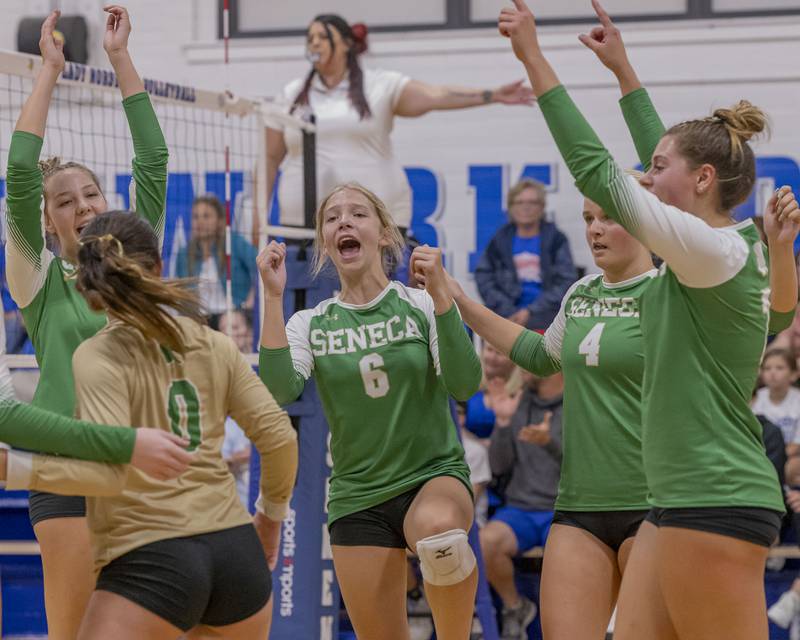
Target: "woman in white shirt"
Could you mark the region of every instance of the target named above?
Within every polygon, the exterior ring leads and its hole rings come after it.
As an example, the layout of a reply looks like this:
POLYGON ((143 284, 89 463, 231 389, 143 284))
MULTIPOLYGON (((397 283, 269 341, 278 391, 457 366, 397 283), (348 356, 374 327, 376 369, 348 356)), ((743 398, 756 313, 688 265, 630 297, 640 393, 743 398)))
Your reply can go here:
MULTIPOLYGON (((297 114, 298 110, 310 108, 316 117, 317 191, 320 199, 340 183, 357 182, 368 188, 384 201, 401 230, 406 231, 411 223, 411 192, 403 168, 393 154, 390 136, 395 116, 416 117, 433 110, 459 109, 494 103, 527 105, 532 103, 532 92, 519 81, 491 90, 470 89, 425 84, 393 71, 362 69, 357 58, 367 50, 366 27, 361 24, 351 26, 337 14, 317 15, 308 28, 307 39, 308 57, 313 66, 307 77, 294 80, 285 87, 280 97, 288 112, 297 114)), ((267 131, 267 183, 270 201, 278 169, 282 165, 282 173, 278 189, 281 224, 303 225, 303 179, 302 134, 298 129, 281 129, 279 123, 271 123, 267 131)))

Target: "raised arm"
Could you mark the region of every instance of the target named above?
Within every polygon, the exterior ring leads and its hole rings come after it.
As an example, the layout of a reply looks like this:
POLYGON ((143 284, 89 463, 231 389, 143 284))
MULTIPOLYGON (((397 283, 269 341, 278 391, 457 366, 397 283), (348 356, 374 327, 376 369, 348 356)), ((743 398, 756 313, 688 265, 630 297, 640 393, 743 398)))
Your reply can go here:
POLYGON ((34 83, 32 91, 25 103, 16 124, 15 130, 27 132, 43 139, 51 99, 58 77, 64 69, 65 63, 62 41, 55 39, 53 35, 60 11, 56 10, 51 13, 42 24, 39 44, 42 57, 42 65, 34 83))
POLYGON ((433 302, 430 336, 430 351, 441 376, 442 381, 449 394, 457 400, 466 401, 478 391, 482 375, 481 364, 474 347, 466 332, 452 295, 442 263, 441 250, 424 245, 414 249, 409 268, 424 285, 433 302))
POLYGON ((743 267, 749 254, 749 248, 735 230, 713 228, 697 217, 665 204, 621 170, 570 98, 539 47, 534 19, 523 0, 514 0, 517 9, 504 9, 500 19, 500 31, 510 36, 515 53, 525 66, 539 100, 539 105, 560 152, 574 178, 581 193, 600 205, 609 216, 621 224, 647 247, 665 260, 683 284, 692 287, 714 287, 730 279, 743 267))
POLYGON ((296 315, 292 320, 298 319, 290 328, 285 325, 283 309, 283 297, 286 284, 286 269, 285 265, 286 249, 285 244, 272 241, 262 251, 256 259, 264 287, 264 315, 261 333, 261 345, 259 357, 259 376, 279 404, 284 405, 296 400, 302 392, 305 382, 310 375, 313 368, 313 356, 308 345, 308 337, 299 326, 303 321, 296 315), (292 331, 292 341, 291 348, 287 331, 292 331))
POLYGON ((511 105, 529 105, 533 103, 532 91, 523 85, 523 80, 501 86, 495 89, 477 89, 429 84, 411 79, 404 88, 395 106, 395 115, 405 117, 417 117, 435 110, 448 110, 468 108, 496 103, 511 105))
POLYGON ((130 208, 146 218, 162 240, 165 221, 168 157, 168 151, 165 139, 149 96, 129 54, 128 41, 131 30, 131 21, 126 9, 118 5, 109 5, 104 8, 108 15, 103 45, 116 74, 123 99, 123 105, 131 134, 134 151, 132 166, 132 181, 130 187, 130 208))
POLYGON ((600 24, 592 29, 589 33, 579 35, 579 40, 588 48, 593 51, 601 62, 605 66, 616 76, 623 97, 642 88, 641 84, 635 71, 629 60, 625 46, 620 32, 598 0, 592 0, 592 5, 597 15, 600 24))
POLYGON ((635 144, 638 156, 645 171, 649 170, 653 153, 665 130, 664 126, 646 91, 642 86, 630 61, 620 32, 598 0, 591 0, 600 24, 588 34, 581 34, 579 38, 617 78, 622 95, 620 103, 625 120, 635 144))
POLYGON ((794 251, 794 243, 800 229, 800 211, 795 195, 789 186, 783 186, 769 199, 764 215, 764 225, 769 248, 771 301, 770 326, 770 333, 777 333, 789 327, 793 320, 798 301, 798 282, 794 251))
POLYGON ((104 48, 117 77, 123 99, 145 91, 144 83, 136 70, 128 51, 128 40, 131 30, 131 22, 127 9, 119 5, 106 5, 103 10, 108 13, 103 43, 104 48))
POLYGON ((46 246, 42 224, 41 204, 42 200, 42 175, 38 165, 50 102, 57 79, 64 67, 63 44, 52 36, 60 12, 54 10, 42 24, 40 46, 43 62, 34 82, 32 91, 22 108, 10 143, 7 173, 7 209, 8 241, 6 247, 7 263, 7 277, 10 293, 19 307, 23 308, 29 305, 43 286, 49 264, 53 256, 46 246))

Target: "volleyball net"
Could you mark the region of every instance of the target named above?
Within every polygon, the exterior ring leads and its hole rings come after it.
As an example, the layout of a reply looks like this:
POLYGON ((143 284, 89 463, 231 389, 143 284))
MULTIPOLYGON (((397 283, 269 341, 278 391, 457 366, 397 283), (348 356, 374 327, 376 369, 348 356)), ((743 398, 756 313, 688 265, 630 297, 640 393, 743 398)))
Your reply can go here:
MULTIPOLYGON (((310 238, 311 232, 305 228, 287 228, 269 224, 266 179, 266 121, 280 121, 281 125, 302 128, 313 153, 313 125, 286 114, 266 100, 237 97, 225 91, 210 91, 163 81, 144 79, 145 88, 150 95, 169 148, 169 169, 163 255, 165 276, 197 276, 186 272, 185 258, 192 238, 192 205, 197 196, 214 195, 226 211, 226 261, 212 270, 223 284, 226 309, 244 307, 252 313, 253 325, 258 326, 258 279, 255 275, 254 252, 264 243, 268 233, 289 238, 310 238)), ((97 174, 111 209, 127 209, 130 205, 129 190, 133 149, 114 71, 68 62, 55 90, 48 115, 42 158, 54 156, 84 164, 97 174)), ((8 150, 14 126, 41 64, 39 57, 0 50, 0 217, 3 221, 1 241, 5 241, 6 182, 8 150)), ((11 367, 35 367, 34 358, 9 354, 11 367)), ((7 291, 3 291, 7 320, 14 321, 14 305, 7 291)))

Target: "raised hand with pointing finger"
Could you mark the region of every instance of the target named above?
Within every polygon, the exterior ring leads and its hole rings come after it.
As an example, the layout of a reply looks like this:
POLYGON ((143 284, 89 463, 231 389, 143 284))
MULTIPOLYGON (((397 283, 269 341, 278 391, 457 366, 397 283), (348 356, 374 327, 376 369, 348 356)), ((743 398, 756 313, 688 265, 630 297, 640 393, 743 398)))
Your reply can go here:
POLYGON ((541 54, 534 17, 524 0, 513 0, 515 9, 507 8, 502 9, 499 18, 498 27, 501 34, 511 39, 513 50, 518 59, 524 63, 536 57, 541 54))
POLYGON ((606 67, 614 73, 618 80, 624 95, 642 86, 632 66, 629 61, 621 33, 598 0, 592 0, 592 5, 599 20, 600 24, 592 29, 588 34, 581 34, 577 37, 585 46, 591 50, 606 67))

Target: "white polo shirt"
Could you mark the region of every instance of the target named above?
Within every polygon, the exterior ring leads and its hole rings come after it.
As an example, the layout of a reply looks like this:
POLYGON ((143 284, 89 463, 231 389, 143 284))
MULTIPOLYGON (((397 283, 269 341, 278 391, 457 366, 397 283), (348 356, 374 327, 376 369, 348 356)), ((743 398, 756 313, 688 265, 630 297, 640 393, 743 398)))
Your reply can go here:
MULTIPOLYGON (((395 107, 403 89, 411 79, 397 72, 364 69, 364 93, 373 115, 362 120, 351 104, 348 95, 349 82, 347 78, 334 88, 328 89, 317 75, 313 80, 308 102, 316 117, 317 127, 317 195, 319 202, 337 185, 354 180, 374 192, 385 204, 399 226, 408 227, 411 221, 411 192, 404 170, 394 156, 390 136, 393 126, 395 107)), ((281 214, 280 219, 283 224, 303 224, 303 188, 302 137, 300 130, 280 127, 275 128, 283 129, 287 155, 281 167, 282 172, 278 192, 281 214)), ((305 78, 293 80, 284 88, 280 100, 288 111, 303 86, 305 78)))

